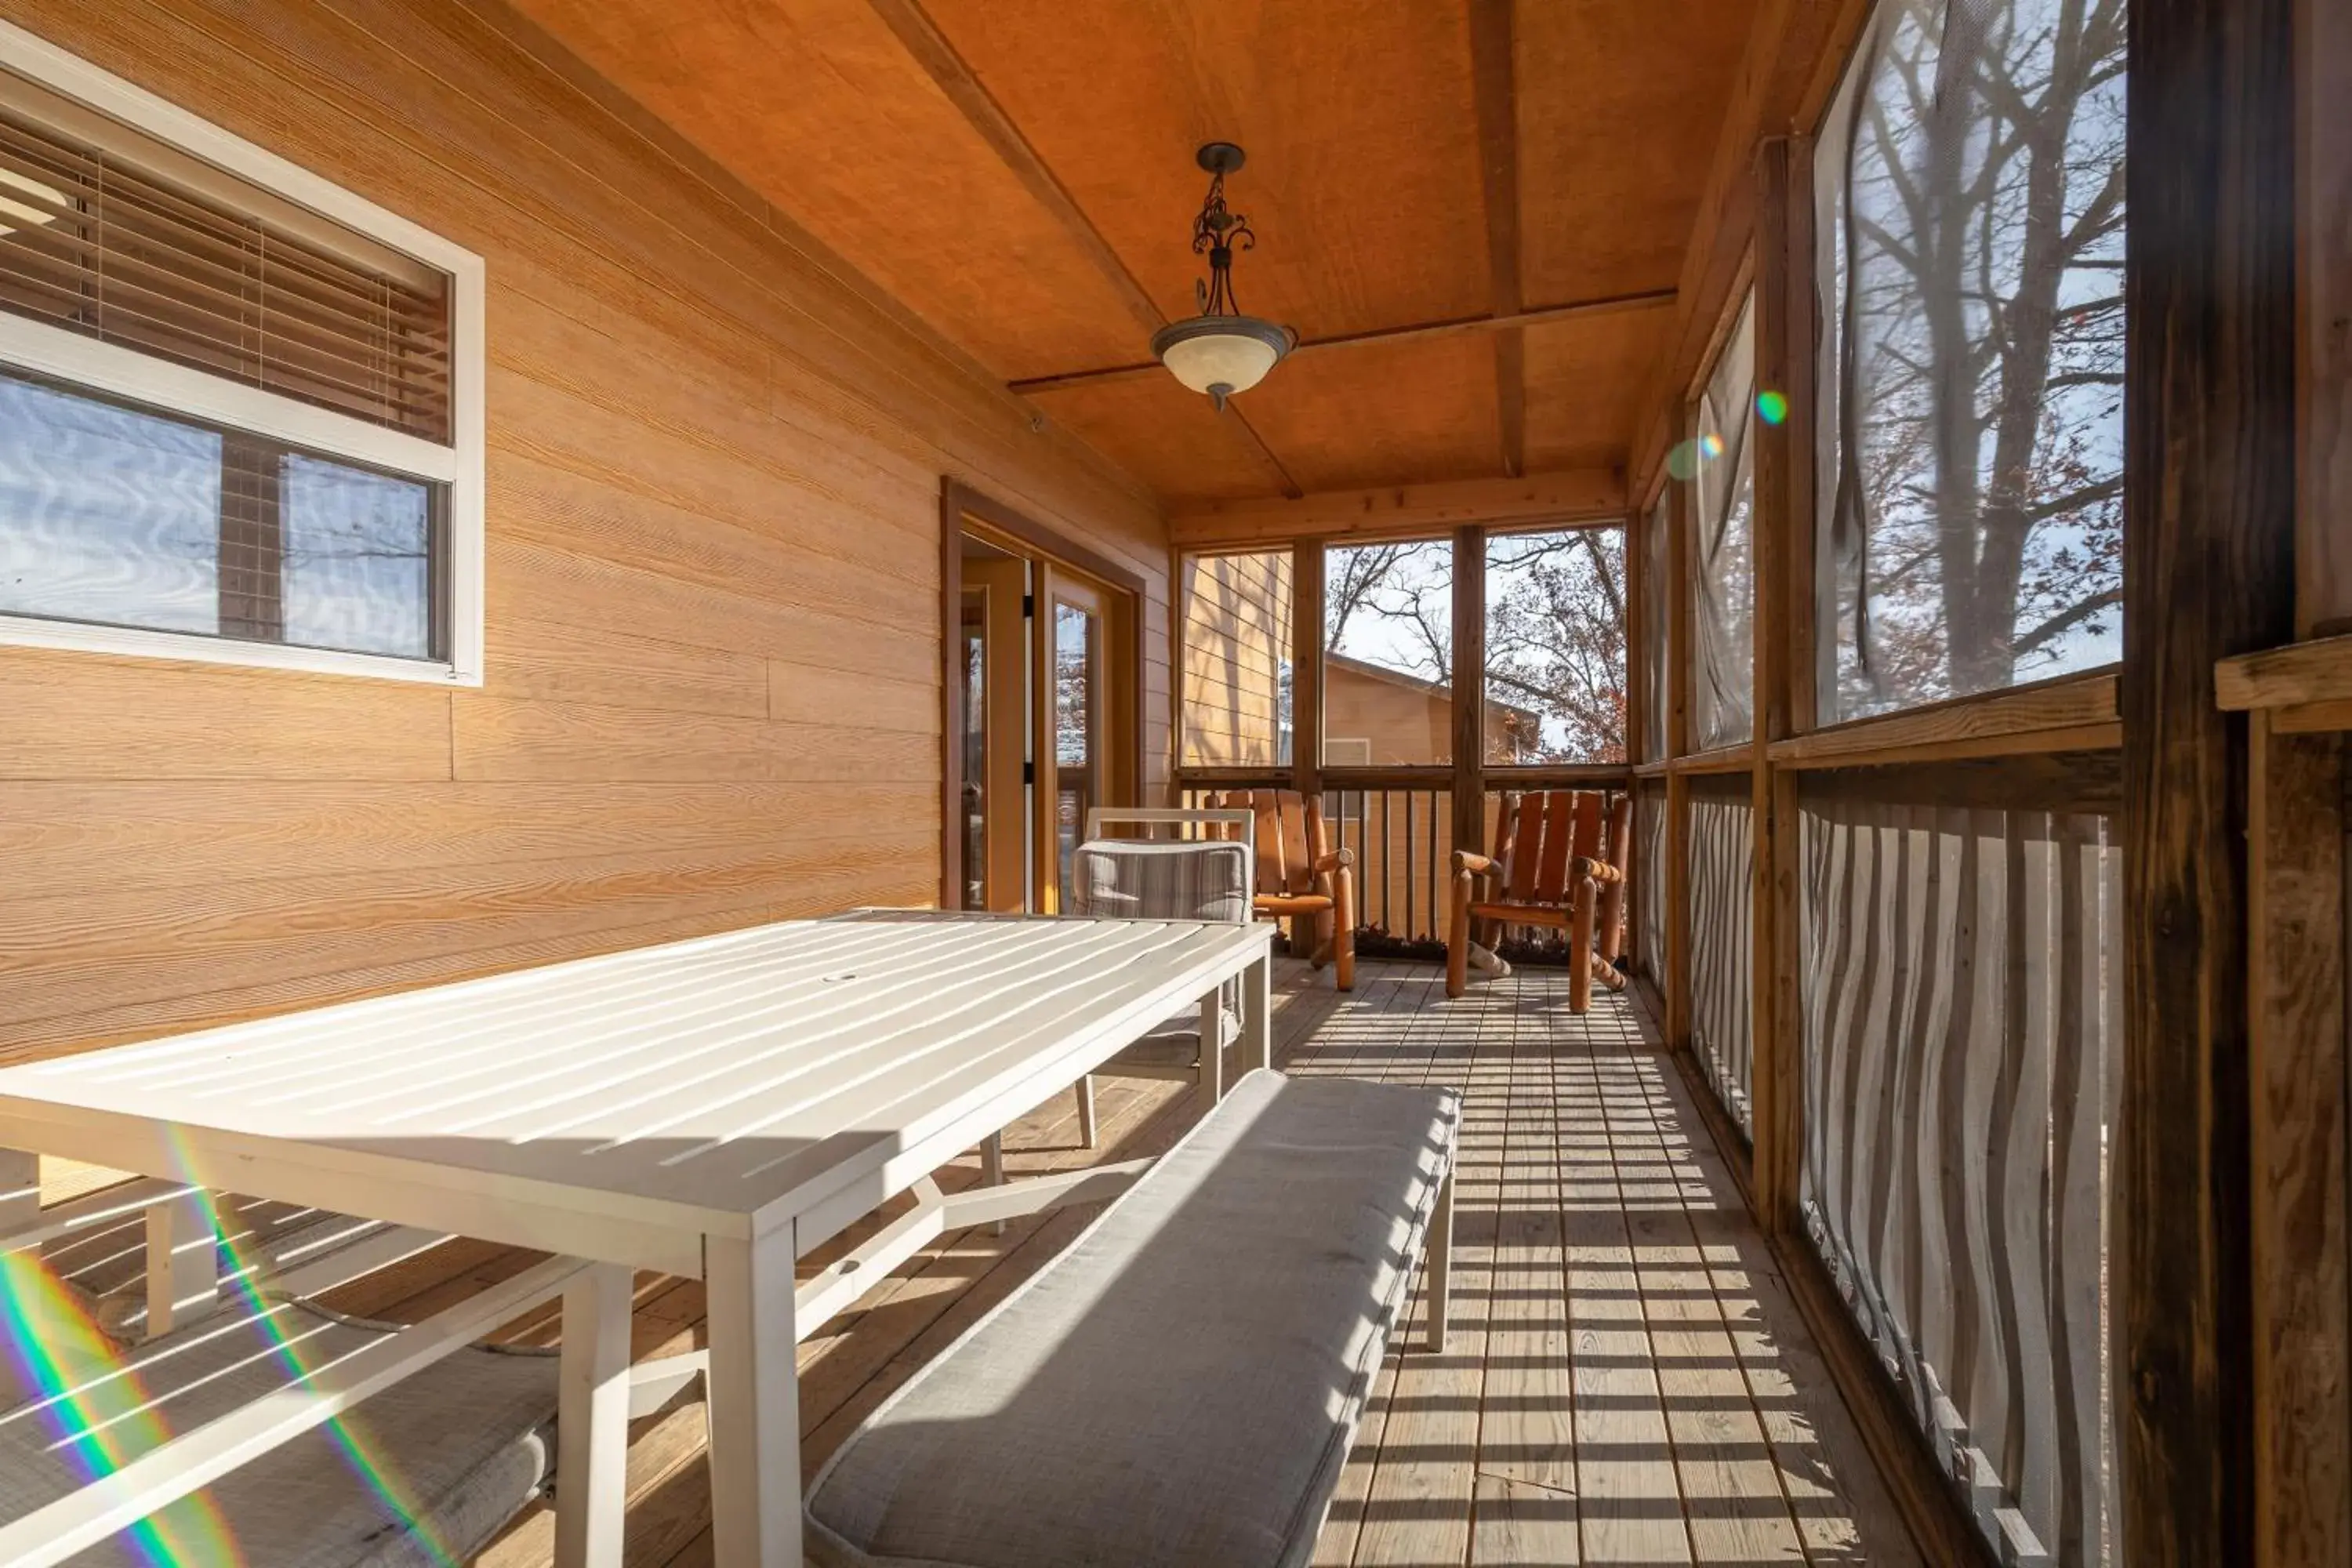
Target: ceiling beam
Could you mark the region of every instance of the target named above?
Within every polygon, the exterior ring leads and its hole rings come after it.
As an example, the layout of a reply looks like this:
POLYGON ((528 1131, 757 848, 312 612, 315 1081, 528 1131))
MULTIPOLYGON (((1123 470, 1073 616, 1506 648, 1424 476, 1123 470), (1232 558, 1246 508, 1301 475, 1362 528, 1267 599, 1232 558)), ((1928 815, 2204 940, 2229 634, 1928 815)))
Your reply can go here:
POLYGON ((1467 523, 1506 526, 1549 522, 1586 523, 1621 521, 1628 510, 1622 469, 1598 467, 1521 477, 1488 479, 1311 494, 1288 500, 1246 500, 1211 504, 1179 512, 1170 519, 1171 541, 1181 546, 1238 545, 1310 538, 1391 538, 1433 535, 1467 523))
MULTIPOLYGON (((1444 319, 1302 341, 1293 351, 1292 357, 1325 351, 1442 338, 1478 332, 1506 332, 1627 311, 1673 309, 1677 296, 1673 289, 1592 299, 1519 310, 1509 314, 1444 319)), ((1007 383, 1009 390, 1021 394, 1053 391, 1071 387, 1139 379, 1165 373, 1157 362, 1136 362, 1123 365, 1029 378, 1007 383)))
MULTIPOLYGON (((1522 308, 1521 234, 1515 69, 1515 0, 1469 0, 1468 15, 1493 312, 1497 318, 1517 314, 1522 308)), ((1495 339, 1494 353, 1503 469, 1507 477, 1524 473, 1526 393, 1524 328, 1499 331, 1495 339)))
MULTIPOLYGON (((917 0, 868 0, 875 12, 998 157, 1074 242, 1109 285, 1122 305, 1148 335, 1168 323, 1166 316, 1009 116, 917 0)), ((1297 483, 1242 413, 1229 403, 1224 410, 1287 497, 1301 494, 1297 483)))

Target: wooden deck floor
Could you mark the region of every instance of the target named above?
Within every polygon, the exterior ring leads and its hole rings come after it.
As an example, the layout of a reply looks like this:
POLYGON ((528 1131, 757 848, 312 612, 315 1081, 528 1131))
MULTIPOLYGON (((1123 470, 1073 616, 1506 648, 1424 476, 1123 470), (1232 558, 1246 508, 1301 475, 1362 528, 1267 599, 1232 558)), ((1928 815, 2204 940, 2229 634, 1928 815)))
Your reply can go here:
MULTIPOLYGON (((1916 1561, 1672 1063, 1657 1053, 1639 1008, 1603 994, 1582 1020, 1568 1014, 1563 974, 1524 971, 1448 1005, 1433 966, 1367 964, 1348 998, 1297 965, 1276 981, 1276 1059, 1291 1070, 1456 1085, 1467 1092, 1457 1211, 1454 1334, 1443 1356, 1406 1349, 1391 1359, 1318 1545, 1318 1563, 1412 1565, 1916 1561)), ((1073 1210, 944 1238, 802 1349, 804 1463, 815 1467, 889 1391, 1084 1227, 1094 1210, 1073 1210)), ((710 1560, 701 1406, 689 1404, 641 1423, 632 1437, 628 1563, 648 1568, 696 1568, 710 1560)), ((1190 1085, 1104 1080, 1101 1150, 1079 1150, 1071 1102, 1051 1104, 1007 1134, 1013 1173, 1142 1155, 1166 1146, 1202 1109, 1190 1085)), ((424 1314, 529 1264, 531 1255, 461 1241, 352 1287, 336 1305, 396 1320, 424 1314)), ((697 1283, 643 1278, 635 1319, 640 1356, 693 1347, 703 1314, 697 1283)), ((477 1561, 507 1568, 551 1562, 553 1518, 541 1509, 520 1520, 477 1561)), ((545 1313, 516 1337, 548 1342, 555 1325, 545 1313)), ((978 1179, 969 1158, 942 1184, 978 1179)))

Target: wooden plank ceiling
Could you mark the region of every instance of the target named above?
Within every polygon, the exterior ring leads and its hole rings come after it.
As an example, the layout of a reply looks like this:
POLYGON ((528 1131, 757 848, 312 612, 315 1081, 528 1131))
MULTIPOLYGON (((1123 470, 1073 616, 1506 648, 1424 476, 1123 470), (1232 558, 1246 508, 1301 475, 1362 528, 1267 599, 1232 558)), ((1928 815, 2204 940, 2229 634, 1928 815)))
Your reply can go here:
POLYGON ((1223 500, 1623 464, 1672 320, 1673 294, 1751 16, 1740 0, 1123 0, 1088 16, 1055 0, 517 0, 559 39, 1037 405, 1150 485, 1171 511, 1223 500), (1296 327, 1308 346, 1221 416, 1156 367, 1148 367, 1150 331, 1195 309, 1189 226, 1205 185, 1192 150, 1213 138, 1240 142, 1250 156, 1227 193, 1260 239, 1235 265, 1242 307, 1296 327))

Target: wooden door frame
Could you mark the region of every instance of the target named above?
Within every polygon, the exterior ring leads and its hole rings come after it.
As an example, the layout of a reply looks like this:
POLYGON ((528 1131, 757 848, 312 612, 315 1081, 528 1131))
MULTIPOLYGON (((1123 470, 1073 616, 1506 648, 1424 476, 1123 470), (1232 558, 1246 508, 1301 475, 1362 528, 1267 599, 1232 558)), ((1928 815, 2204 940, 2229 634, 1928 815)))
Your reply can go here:
POLYGON ((964 771, 961 740, 964 721, 961 656, 963 533, 967 518, 1007 536, 1052 560, 1131 595, 1134 613, 1128 617, 1125 688, 1119 694, 1133 716, 1127 763, 1132 789, 1140 796, 1145 773, 1143 681, 1146 582, 1139 573, 950 477, 942 480, 940 502, 940 619, 942 702, 940 906, 960 908, 963 878, 961 814, 964 771))
MULTIPOLYGON (((979 595, 984 607, 986 658, 983 691, 990 713, 982 720, 985 773, 982 784, 983 849, 988 863, 978 873, 986 893, 982 906, 993 911, 1026 907, 1028 878, 1028 814, 1021 780, 1028 737, 1026 624, 1020 610, 1031 563, 1017 558, 965 563, 961 596, 979 595), (1008 803, 1019 844, 1007 844, 1000 833, 1008 803), (1006 718, 994 729, 989 720, 1001 712, 1006 718)), ((957 751, 963 784, 969 785, 969 762, 959 734, 957 751)), ((957 819, 959 853, 968 854, 960 801, 957 819)), ((960 897, 973 878, 967 859, 957 890, 960 897)))

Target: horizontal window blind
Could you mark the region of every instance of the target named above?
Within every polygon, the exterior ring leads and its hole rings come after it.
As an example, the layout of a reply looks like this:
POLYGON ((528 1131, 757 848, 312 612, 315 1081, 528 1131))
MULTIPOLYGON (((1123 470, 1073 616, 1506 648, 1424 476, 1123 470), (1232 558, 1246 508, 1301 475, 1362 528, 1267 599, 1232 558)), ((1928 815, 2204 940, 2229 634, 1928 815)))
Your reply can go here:
POLYGON ((450 441, 451 361, 447 279, 258 190, 247 201, 241 182, 167 148, 142 148, 139 135, 0 72, 0 309, 433 441, 450 441))

